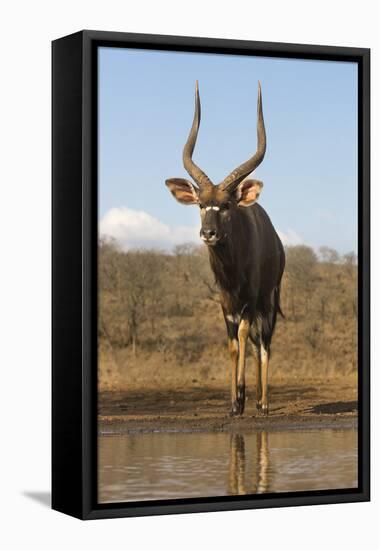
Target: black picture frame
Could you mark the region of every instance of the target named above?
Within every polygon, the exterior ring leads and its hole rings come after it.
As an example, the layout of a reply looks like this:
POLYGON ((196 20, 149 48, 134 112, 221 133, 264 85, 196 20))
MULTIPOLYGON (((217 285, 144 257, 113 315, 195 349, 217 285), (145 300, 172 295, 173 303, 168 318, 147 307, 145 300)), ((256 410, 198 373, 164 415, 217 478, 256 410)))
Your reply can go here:
POLYGON ((370 495, 370 49, 277 43, 94 31, 85 30, 52 42, 52 142, 53 224, 52 313, 52 508, 81 519, 108 518, 165 514, 368 501, 370 495), (108 46, 175 51, 219 53, 319 60, 353 61, 358 64, 358 130, 359 134, 358 169, 359 193, 358 209, 359 321, 358 353, 359 357, 358 412, 359 481, 357 489, 349 489, 288 493, 110 504, 97 504, 97 213, 97 50, 98 46, 108 46))

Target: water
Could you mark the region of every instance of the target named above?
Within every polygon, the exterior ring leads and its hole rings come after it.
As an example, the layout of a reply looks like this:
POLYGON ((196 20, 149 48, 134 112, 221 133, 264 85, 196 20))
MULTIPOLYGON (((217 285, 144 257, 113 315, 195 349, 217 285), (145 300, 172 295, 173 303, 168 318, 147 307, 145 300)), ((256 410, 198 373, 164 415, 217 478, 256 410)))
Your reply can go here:
POLYGON ((99 503, 215 496, 345 488, 357 487, 357 431, 353 429, 309 429, 311 430, 261 431, 247 434, 211 433, 147 433, 120 435, 104 435, 99 437, 99 503))

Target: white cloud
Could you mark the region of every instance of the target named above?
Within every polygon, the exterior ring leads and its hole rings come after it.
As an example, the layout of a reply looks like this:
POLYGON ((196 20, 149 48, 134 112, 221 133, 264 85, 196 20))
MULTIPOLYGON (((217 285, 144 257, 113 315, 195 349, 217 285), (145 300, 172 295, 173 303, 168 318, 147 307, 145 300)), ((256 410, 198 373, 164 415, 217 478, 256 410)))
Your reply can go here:
POLYGON ((134 210, 124 207, 119 208, 113 208, 106 213, 100 221, 100 237, 110 237, 116 240, 124 250, 135 248, 153 248, 171 250, 173 246, 183 243, 192 242, 201 244, 199 237, 199 226, 181 226, 171 227, 143 211, 134 210))
MULTIPOLYGON (((109 237, 115 239, 124 251, 135 248, 148 248, 168 250, 172 250, 174 245, 191 242, 189 243, 202 244, 199 235, 200 225, 196 226, 179 226, 171 227, 145 212, 131 209, 124 207, 110 209, 103 217, 100 221, 100 236, 104 238, 109 237)), ((277 231, 284 245, 296 245, 304 243, 301 238, 294 230, 289 228, 286 232, 277 231)))

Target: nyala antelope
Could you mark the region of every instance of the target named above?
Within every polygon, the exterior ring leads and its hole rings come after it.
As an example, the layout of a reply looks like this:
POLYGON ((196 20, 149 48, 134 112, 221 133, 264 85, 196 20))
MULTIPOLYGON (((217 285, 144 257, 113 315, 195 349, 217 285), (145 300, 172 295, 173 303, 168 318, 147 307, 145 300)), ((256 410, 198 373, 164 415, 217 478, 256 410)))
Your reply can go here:
POLYGON ((280 285, 285 263, 285 258, 283 246, 265 210, 256 202, 264 185, 261 181, 246 178, 263 160, 266 149, 266 135, 262 107, 261 87, 258 83, 257 120, 257 150, 253 156, 234 170, 220 183, 215 185, 192 159, 200 123, 201 111, 198 85, 196 81, 194 120, 183 153, 183 165, 196 184, 183 178, 166 179, 166 184, 176 200, 185 205, 199 205, 201 220, 200 237, 208 247, 210 263, 220 294, 220 300, 227 330, 229 349, 232 363, 231 380, 231 415, 243 415, 245 403, 245 360, 247 339, 251 339, 256 367, 256 404, 258 414, 268 415, 268 368, 271 342, 278 312, 282 314, 280 307, 280 285))

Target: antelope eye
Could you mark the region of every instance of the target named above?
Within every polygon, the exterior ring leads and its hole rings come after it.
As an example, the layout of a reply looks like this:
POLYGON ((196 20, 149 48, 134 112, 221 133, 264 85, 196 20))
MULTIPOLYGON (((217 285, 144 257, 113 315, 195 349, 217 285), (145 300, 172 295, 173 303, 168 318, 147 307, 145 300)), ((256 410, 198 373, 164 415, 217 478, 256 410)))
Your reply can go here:
POLYGON ((200 209, 204 209, 206 207, 202 204, 199 204, 200 209))

